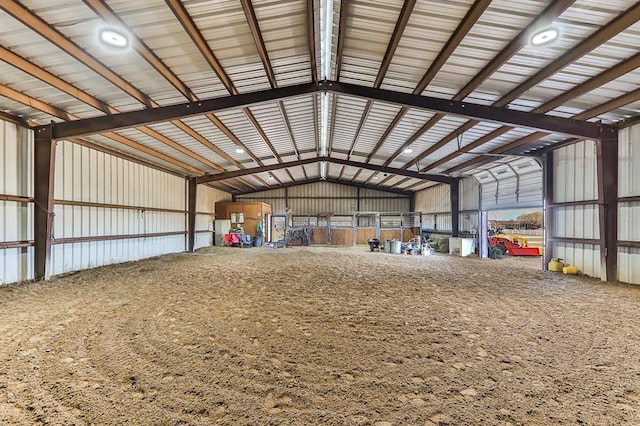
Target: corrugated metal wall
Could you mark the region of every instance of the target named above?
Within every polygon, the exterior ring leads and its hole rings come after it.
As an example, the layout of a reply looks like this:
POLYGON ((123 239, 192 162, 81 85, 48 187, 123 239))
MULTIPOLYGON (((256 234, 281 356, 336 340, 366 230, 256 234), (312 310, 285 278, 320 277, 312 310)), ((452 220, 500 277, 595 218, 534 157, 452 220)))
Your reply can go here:
POLYGON ((308 184, 279 189, 259 192, 237 196, 236 201, 263 202, 272 205, 273 215, 284 215, 285 205, 294 214, 340 213, 360 211, 385 212, 408 212, 410 208, 410 197, 399 194, 369 189, 360 189, 356 187, 327 182, 317 182, 308 184))
POLYGON ((0 284, 33 279, 33 247, 29 242, 33 237, 33 205, 32 201, 33 193, 32 165, 33 161, 33 133, 27 129, 5 121, 0 120, 0 284))
MULTIPOLYGON (((640 201, 625 201, 624 197, 640 197, 640 124, 620 131, 619 136, 619 195, 622 199, 619 204, 618 231, 618 241, 640 242, 640 228, 638 224, 640 220, 640 201)), ((618 247, 618 279, 624 282, 640 284, 640 248, 632 247, 618 247)))
MULTIPOLYGON (((423 212, 422 219, 422 224, 423 230, 434 230, 448 232, 452 230, 450 189, 449 185, 441 184, 417 192, 415 198, 415 211, 419 211, 423 212)), ((478 229, 479 223, 479 213, 480 191, 479 182, 473 177, 461 179, 459 189, 459 232, 471 232, 472 228, 478 229)))
POLYGON ((63 140, 57 145, 54 188, 54 211, 52 261, 51 270, 53 275, 110 264, 137 260, 167 253, 185 251, 186 209, 186 180, 181 178, 63 140), (72 242, 59 244, 60 240, 84 237, 121 236, 130 235, 135 237, 102 241, 72 242), (68 205, 76 202, 82 205, 68 205))
MULTIPOLYGON (((554 160, 553 180, 554 196, 553 203, 561 203, 597 200, 597 174, 596 145, 594 141, 584 141, 558 149, 553 152, 554 160)), ((552 238, 583 239, 599 239, 599 220, 598 205, 594 204, 561 206, 554 208, 553 215, 554 225, 552 238)), ((556 241, 553 245, 553 257, 559 257, 567 263, 577 266, 580 271, 590 276, 601 277, 600 249, 598 244, 556 241)))
POLYGON ((197 190, 196 221, 195 249, 213 245, 213 227, 215 219, 215 203, 218 201, 231 201, 232 197, 229 193, 204 185, 198 185, 197 190))

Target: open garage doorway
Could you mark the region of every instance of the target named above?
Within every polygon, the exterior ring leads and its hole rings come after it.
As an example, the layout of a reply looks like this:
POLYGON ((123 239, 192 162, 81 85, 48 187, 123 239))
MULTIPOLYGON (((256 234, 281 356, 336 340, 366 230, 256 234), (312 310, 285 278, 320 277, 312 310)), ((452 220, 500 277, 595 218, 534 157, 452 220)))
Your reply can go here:
POLYGON ((481 257, 500 258, 505 256, 531 258, 541 262, 544 244, 543 203, 543 189, 542 166, 537 159, 530 157, 505 157, 484 166, 473 174, 480 183, 481 226, 479 230, 480 252, 481 257))

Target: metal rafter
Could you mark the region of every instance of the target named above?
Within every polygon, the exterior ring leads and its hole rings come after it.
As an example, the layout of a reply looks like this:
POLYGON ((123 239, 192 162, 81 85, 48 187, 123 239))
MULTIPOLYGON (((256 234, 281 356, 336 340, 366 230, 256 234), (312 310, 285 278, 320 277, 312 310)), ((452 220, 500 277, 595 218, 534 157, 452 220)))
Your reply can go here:
POLYGON ((246 19, 259 55, 263 64, 264 70, 272 88, 278 87, 276 79, 269 57, 254 9, 251 0, 240 0, 246 19))
MULTIPOLYGON (((65 81, 10 51, 4 48, 0 48, 2 55, 2 59, 13 66, 37 78, 51 86, 68 94, 83 102, 107 114, 118 113, 117 109, 79 89, 65 81)), ((59 109, 36 100, 31 99, 27 96, 6 87, 9 96, 13 96, 15 100, 32 106, 42 111, 67 121, 77 120, 79 118, 59 109)), ((224 168, 190 151, 161 134, 147 127, 139 127, 138 130, 175 149, 219 171, 224 171, 224 168)))
POLYGON ((117 27, 124 28, 132 35, 131 39, 131 43, 134 49, 176 89, 191 101, 196 101, 197 97, 164 63, 129 27, 103 0, 83 0, 85 4, 106 22, 117 27))
MULTIPOLYGON (((335 69, 335 80, 339 81, 343 58, 346 34, 347 22, 348 9, 350 0, 341 0, 340 13, 338 32, 338 39, 336 52, 335 69)), ((333 24, 329 27, 332 28, 333 24)), ((331 78, 328 75, 327 78, 331 78)))
MULTIPOLYGON (((389 42, 375 80, 373 86, 379 88, 383 81, 399 44, 412 12, 416 4, 416 0, 405 0, 389 42)), ((373 101, 369 100, 366 105, 362 116, 352 142, 349 152, 349 159, 354 150, 358 138, 367 119, 373 105, 373 101)), ((377 145, 367 158, 366 162, 370 161, 371 157, 379 147, 377 145)))
MULTIPOLYGON (((640 52, 630 58, 605 71, 581 84, 580 84, 536 108, 531 111, 535 113, 546 113, 560 106, 569 100, 580 96, 624 75, 640 66, 640 52)), ((455 152, 421 169, 423 173, 448 162, 463 153, 467 153, 479 147, 514 128, 510 126, 503 126, 467 145, 455 152)), ((597 116, 602 112, 606 112, 616 108, 610 108, 606 103, 590 111, 586 111, 583 113, 575 115, 571 118, 585 120, 597 116)), ((536 132, 531 135, 517 140, 519 141, 515 146, 508 144, 514 148, 548 135, 546 132, 536 132)), ((616 105, 620 105, 621 100, 611 100, 616 105)), ((630 94, 632 99, 634 94, 630 94)))
MULTIPOLYGON (((443 173, 449 174, 469 167, 482 161, 486 161, 490 159, 489 155, 503 154, 535 141, 549 135, 549 132, 536 132, 513 141, 501 147, 495 149, 487 153, 483 156, 462 163, 447 170, 443 173)), ((640 100, 640 88, 634 91, 626 94, 595 107, 589 110, 575 115, 575 117, 585 120, 595 117, 599 115, 616 109, 640 100)), ((578 138, 574 139, 569 139, 569 141, 577 141, 585 139, 583 138, 578 138)))
MULTIPOLYGON (((477 0, 471 7, 452 35, 445 44, 438 55, 412 93, 420 95, 437 74, 474 25, 491 2, 491 0, 477 0)), ((403 107, 396 115, 382 136, 377 143, 369 156, 368 161, 379 150, 389 135, 407 113, 409 108, 403 107)), ((384 165, 387 166, 407 147, 420 137, 414 135, 397 150, 384 165)), ((431 120, 415 134, 420 136, 436 123, 431 120)))
MULTIPOLYGON (((278 88, 277 81, 273 70, 259 25, 251 0, 240 0, 248 24, 255 44, 262 62, 267 77, 272 88, 278 88)), ((257 120, 247 108, 245 113, 274 155, 278 162, 282 162, 281 158, 263 129, 259 125, 257 120)), ((286 122, 289 122, 282 101, 278 101, 278 105, 283 116, 286 122)), ((290 132, 291 142, 295 145, 292 134, 290 132)))
MULTIPOLYGON (((3 85, 0 85, 0 95, 8 98, 63 120, 78 120, 78 117, 74 115, 24 94, 16 91, 3 85)), ((175 159, 163 153, 154 150, 120 135, 112 132, 104 132, 103 136, 130 147, 145 153, 158 159, 169 163, 201 176, 206 173, 202 170, 194 167, 181 161, 175 159)), ((39 126, 38 129, 43 129, 50 126, 39 126)), ((56 125, 50 127, 55 127, 63 123, 56 123, 56 125)), ((65 138, 72 140, 77 138, 65 138)))
MULTIPOLYGON (((413 192, 400 189, 396 189, 392 187, 386 187, 382 188, 375 185, 365 185, 365 184, 348 181, 343 181, 333 178, 322 179, 318 177, 304 182, 293 182, 285 184, 279 187, 280 189, 293 187, 320 182, 325 182, 349 186, 358 188, 374 190, 402 195, 409 197, 413 196, 413 192)), ((233 192, 236 196, 256 193, 268 190, 270 188, 258 191, 253 191, 233 192)))
POLYGON ((356 173, 354 175, 350 181, 351 182, 355 182, 356 180, 359 176, 362 173, 363 169, 357 169, 356 173))
POLYGON ((164 122, 190 116, 202 115, 217 111, 241 107, 247 105, 313 93, 318 90, 318 85, 311 82, 299 85, 223 97, 155 108, 121 113, 120 114, 83 119, 73 123, 64 123, 56 129, 56 139, 100 133, 106 131, 139 126, 159 122, 164 122))
POLYGON ((398 92, 338 82, 325 82, 327 90, 353 96, 360 97, 422 109, 441 112, 449 114, 505 124, 509 124, 539 130, 546 130, 557 133, 593 139, 600 139, 602 128, 606 129, 612 126, 601 125, 580 120, 569 119, 536 113, 513 110, 505 108, 477 104, 398 92))
MULTIPOLYGON (((601 28, 588 38, 552 62, 547 66, 513 89, 497 101, 492 104, 492 106, 502 107, 506 106, 525 92, 546 79, 616 35, 637 22, 640 18, 640 2, 635 5, 601 28)), ((432 153, 435 146, 438 149, 443 146, 449 141, 445 138, 434 145, 430 150, 432 153)), ((467 130, 469 123, 476 125, 481 121, 473 120, 467 123, 467 130)), ((461 133, 462 129, 457 129, 461 133)))
POLYGON ((148 96, 143 93, 114 72, 109 68, 97 60, 76 44, 64 36, 39 17, 34 14, 15 0, 3 0, 0 6, 3 10, 32 30, 51 42, 61 49, 98 74, 102 76, 138 101, 149 107, 153 107, 148 96))
POLYGON ((401 169, 392 168, 348 160, 328 157, 318 157, 277 164, 267 165, 259 167, 206 175, 197 177, 199 184, 236 178, 243 176, 274 171, 315 163, 319 163, 323 161, 331 164, 347 166, 379 172, 390 174, 443 183, 449 183, 452 179, 444 175, 428 174, 422 174, 417 172, 401 169))
MULTIPOLYGON (((190 101, 198 101, 199 99, 166 65, 145 43, 136 36, 132 35, 132 44, 134 48, 147 62, 179 91, 184 96, 190 101)), ((205 138, 193 129, 181 121, 173 121, 172 123, 196 140, 238 168, 244 168, 239 162, 205 138)), ((110 8, 101 0, 84 0, 87 5, 99 16, 105 21, 128 29, 130 34, 134 34, 122 19, 110 8)), ((215 117, 208 114, 207 117, 217 125, 215 117)), ((240 144, 246 152, 247 148, 240 144)))
MULTIPOLYGON (((544 27, 549 25, 562 13, 576 1, 574 0, 558 0, 551 4, 522 31, 495 57, 451 99, 459 101, 464 99, 470 94, 523 47, 527 45, 530 35, 535 29, 544 27)), ((414 165, 445 145, 460 133, 461 129, 453 132, 404 165, 403 168, 408 168, 414 165)), ((442 114, 436 114, 429 122, 430 126, 426 128, 421 129, 410 138, 415 141, 445 116, 442 114)), ((471 127, 478 123, 478 122, 471 124, 471 127)))
MULTIPOLYGON (((27 26, 47 39, 59 48, 115 85, 128 94, 148 107, 155 107, 159 105, 103 64, 88 54, 80 47, 71 41, 40 18, 14 1, 8 1, 0 6, 6 11, 27 26)), ((151 129, 141 127, 140 130, 192 158, 215 169, 224 169, 220 166, 189 150, 151 129)), ((118 111, 102 102, 94 99, 89 105, 100 108, 104 113, 111 114, 118 111)), ((135 37, 133 37, 137 51, 143 50, 147 47, 135 37)), ((147 48, 148 53, 145 58, 154 56, 152 52, 147 48)), ((94 6, 98 6, 100 2, 95 2, 94 6)), ((63 89, 68 89, 66 84, 63 89)))
POLYGON ((311 83, 200 101, 196 103, 180 104, 146 110, 128 112, 106 117, 98 117, 80 120, 72 123, 61 123, 56 128, 54 138, 60 139, 98 133, 116 129, 134 127, 150 123, 166 121, 179 117, 204 114, 213 111, 228 109, 254 103, 263 102, 320 91, 327 91, 423 109, 495 122, 591 139, 600 139, 602 131, 608 131, 611 126, 587 122, 583 120, 579 120, 503 108, 397 92, 351 84, 329 81, 316 84, 311 83))
MULTIPOLYGON (((239 93, 231 79, 222 66, 190 15, 180 0, 166 0, 165 1, 177 19, 214 72, 220 81, 231 95, 238 95, 239 93)), ((239 140, 236 138, 230 139, 240 145, 245 151, 259 166, 263 163, 243 144, 239 144, 239 140)), ((221 121, 212 114, 207 114, 207 118, 222 131, 226 134, 225 130, 226 126, 220 127, 221 121)), ((253 116, 247 107, 242 110, 248 118, 253 116)))
POLYGON ((300 159, 300 154, 296 143, 291 124, 286 111, 286 108, 283 101, 278 101, 278 105, 281 115, 283 121, 292 144, 292 147, 297 158, 300 159))
POLYGON ((315 32, 315 21, 314 0, 307 0, 306 4, 307 4, 306 10, 307 12, 307 32, 308 46, 310 59, 311 77, 312 82, 318 82, 317 65, 316 51, 315 32))

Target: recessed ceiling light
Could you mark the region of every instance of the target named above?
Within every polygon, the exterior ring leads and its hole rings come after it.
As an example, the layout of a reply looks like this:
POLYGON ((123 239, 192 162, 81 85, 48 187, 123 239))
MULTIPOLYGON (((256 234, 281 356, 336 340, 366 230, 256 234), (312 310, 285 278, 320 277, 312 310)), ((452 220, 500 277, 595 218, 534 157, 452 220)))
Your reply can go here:
POLYGON ((405 148, 403 151, 404 153, 409 154, 413 152, 414 151, 410 148, 405 148))
POLYGON ((129 43, 129 39, 126 34, 118 30, 112 28, 108 28, 100 31, 100 40, 105 44, 111 47, 115 47, 121 49, 128 47, 129 43))
POLYGON ((237 147, 236 149, 235 147, 235 152, 240 154, 245 152, 246 151, 242 148, 241 147, 237 147))
POLYGON ((551 27, 537 32, 531 37, 531 44, 534 46, 541 46, 549 43, 558 38, 559 32, 557 28, 551 27))
POLYGON ((375 180, 379 179, 378 178, 378 175, 376 175, 372 178, 375 180))

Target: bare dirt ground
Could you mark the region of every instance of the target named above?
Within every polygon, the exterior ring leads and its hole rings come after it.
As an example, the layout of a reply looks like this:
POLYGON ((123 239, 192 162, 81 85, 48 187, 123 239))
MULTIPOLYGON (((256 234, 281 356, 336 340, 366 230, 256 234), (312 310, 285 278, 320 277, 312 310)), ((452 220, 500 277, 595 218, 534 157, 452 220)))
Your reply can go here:
POLYGON ((599 424, 640 424, 640 288, 542 272, 536 259, 485 260, 456 258, 445 255, 426 257, 369 253, 368 248, 346 249, 310 248, 262 249, 214 248, 81 272, 44 283, 34 283, 0 288, 0 423, 4 424, 317 425, 599 424))

